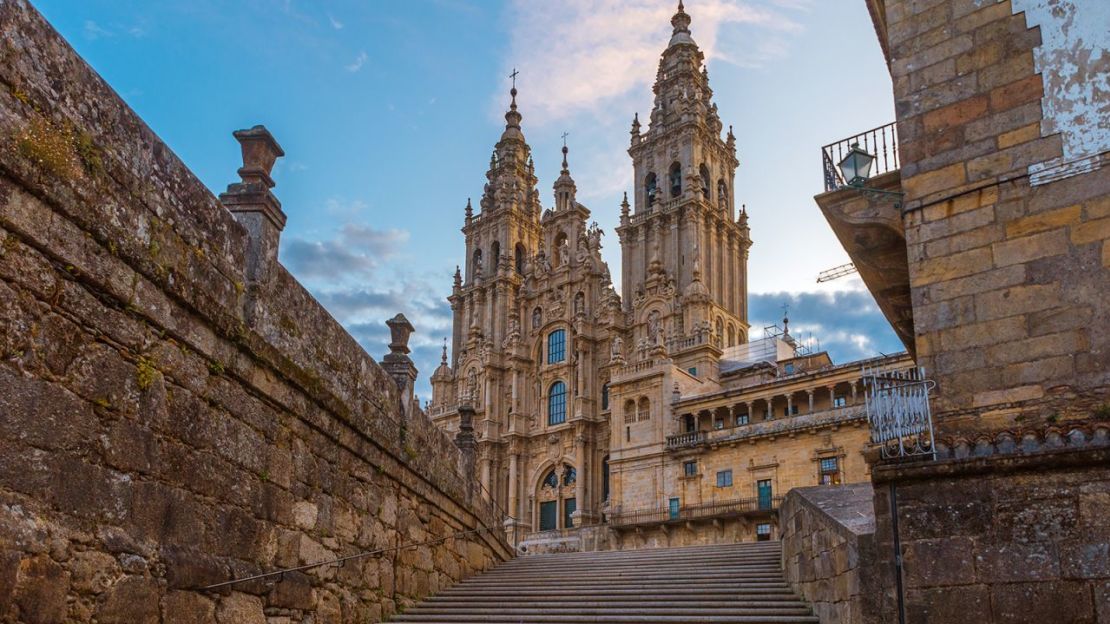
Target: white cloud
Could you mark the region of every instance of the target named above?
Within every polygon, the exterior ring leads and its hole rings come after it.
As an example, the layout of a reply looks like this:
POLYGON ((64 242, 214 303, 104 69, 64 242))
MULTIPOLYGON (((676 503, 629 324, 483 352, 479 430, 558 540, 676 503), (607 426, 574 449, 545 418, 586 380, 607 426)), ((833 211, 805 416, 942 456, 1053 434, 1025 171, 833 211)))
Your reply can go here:
POLYGON ((368 59, 368 55, 365 51, 361 51, 356 57, 353 62, 345 66, 346 70, 351 73, 358 72, 364 65, 368 59))
POLYGON ((92 20, 85 20, 83 27, 83 31, 86 38, 92 40, 96 40, 102 38, 109 38, 114 36, 114 32, 101 26, 96 22, 92 20))
POLYGON ((336 30, 340 30, 344 28, 344 23, 335 18, 332 14, 328 13, 327 17, 332 28, 336 30))
MULTIPOLYGON (((646 100, 655 74, 645 68, 654 67, 670 36, 675 3, 668 0, 567 0, 556 3, 537 3, 530 0, 513 0, 510 11, 512 38, 510 63, 521 69, 520 85, 522 106, 530 121, 541 124, 585 111, 596 111, 611 104, 626 117, 635 99, 646 100)), ((785 52, 784 35, 801 30, 799 25, 777 8, 778 2, 766 6, 735 0, 704 0, 686 7, 692 18, 692 34, 707 58, 748 66, 755 66, 785 52), (752 27, 760 33, 758 44, 748 54, 738 50, 718 50, 718 35, 724 27, 752 27)), ((504 109, 504 93, 499 91, 494 100, 498 114, 504 109)))

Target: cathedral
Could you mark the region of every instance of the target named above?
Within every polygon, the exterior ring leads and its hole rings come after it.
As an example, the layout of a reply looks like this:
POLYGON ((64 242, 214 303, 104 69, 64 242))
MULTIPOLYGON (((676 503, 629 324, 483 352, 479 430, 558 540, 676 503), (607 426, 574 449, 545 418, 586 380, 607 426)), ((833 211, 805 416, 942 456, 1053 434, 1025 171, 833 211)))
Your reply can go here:
POLYGON ((745 212, 735 201, 736 139, 719 118, 703 54, 690 34, 691 18, 680 3, 656 73, 654 105, 646 129, 633 117, 629 150, 636 189, 620 204, 621 292, 617 292, 600 253, 602 233, 578 200, 565 146, 551 208, 543 208, 530 148, 523 134, 514 85, 504 131, 494 148, 477 212, 468 201, 464 215, 465 268, 456 271, 452 293, 453 340, 432 378, 433 395, 427 414, 443 429, 458 432, 464 414, 472 421, 477 446, 475 472, 487 495, 503 510, 511 541, 534 551, 620 548, 770 538, 776 531, 773 511, 782 492, 797 486, 865 480, 867 431, 860 382, 862 367, 908 367, 908 355, 885 356, 872 362, 834 365, 826 352, 812 352, 791 338, 787 322, 751 337, 747 306, 747 259, 752 242, 745 212))

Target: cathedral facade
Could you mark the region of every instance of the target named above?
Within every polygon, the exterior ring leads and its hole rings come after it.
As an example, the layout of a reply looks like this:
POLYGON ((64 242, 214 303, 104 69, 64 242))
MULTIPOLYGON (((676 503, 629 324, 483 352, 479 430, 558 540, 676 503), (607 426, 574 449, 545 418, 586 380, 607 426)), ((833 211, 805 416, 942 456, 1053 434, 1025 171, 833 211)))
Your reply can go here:
MULTIPOLYGON (((602 233, 577 198, 566 146, 551 208, 542 207, 530 148, 523 135, 514 86, 504 131, 494 148, 478 213, 468 201, 462 230, 466 241, 465 269, 457 269, 450 301, 454 315, 451 349, 433 375, 429 414, 440 427, 458 431, 461 413, 471 414, 477 445, 475 471, 487 495, 503 509, 512 540, 539 548, 598 548, 760 538, 775 530, 769 516, 777 494, 797 485, 814 485, 833 473, 837 482, 867 477, 861 453, 867 438, 860 407, 859 365, 834 366, 826 354, 804 352, 784 329, 751 341, 747 307, 747 261, 751 240, 745 211, 735 202, 736 142, 730 127, 726 134, 713 101, 704 57, 690 34, 691 19, 681 5, 672 19, 673 34, 660 59, 654 86, 655 101, 646 130, 633 118, 630 147, 636 189, 620 205, 621 291, 618 295, 600 252, 602 233), (750 467, 750 478, 733 476, 750 467)), ((907 366, 908 358, 895 356, 874 365, 907 366)))

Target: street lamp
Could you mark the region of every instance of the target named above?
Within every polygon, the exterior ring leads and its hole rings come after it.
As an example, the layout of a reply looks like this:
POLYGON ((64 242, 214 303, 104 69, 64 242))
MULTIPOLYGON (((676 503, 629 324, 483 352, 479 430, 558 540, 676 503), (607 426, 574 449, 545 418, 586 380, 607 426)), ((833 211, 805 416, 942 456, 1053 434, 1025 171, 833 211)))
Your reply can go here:
POLYGON ((858 143, 853 143, 847 155, 838 164, 842 177, 846 182, 846 186, 853 188, 869 198, 890 197, 896 198, 894 204, 895 208, 901 210, 904 196, 903 192, 883 190, 866 186, 865 183, 870 176, 872 166, 876 157, 860 147, 858 143))
POLYGON ((870 171, 876 157, 861 148, 858 143, 853 143, 847 155, 838 165, 843 177, 849 186, 858 187, 862 187, 864 183, 870 176, 870 171))

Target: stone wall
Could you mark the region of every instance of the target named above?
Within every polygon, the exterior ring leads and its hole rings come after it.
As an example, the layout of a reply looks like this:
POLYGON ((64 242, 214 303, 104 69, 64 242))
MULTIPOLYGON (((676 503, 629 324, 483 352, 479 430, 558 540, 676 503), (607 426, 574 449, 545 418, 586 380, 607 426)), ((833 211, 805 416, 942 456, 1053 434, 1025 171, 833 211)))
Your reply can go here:
POLYGON ((853 624, 877 622, 879 578, 882 570, 876 566, 874 546, 875 519, 871 483, 841 486, 824 486, 794 489, 788 494, 779 512, 779 523, 783 548, 784 575, 792 588, 811 604, 820 621, 853 624))
POLYGON ((906 194, 904 217, 918 361, 937 382, 934 406, 942 435, 1036 425, 1046 421, 1088 418, 1094 411, 1110 409, 1110 242, 1110 135, 1105 126, 1110 85, 1092 78, 1110 71, 1110 57, 1100 52, 1107 40, 1105 3, 1080 1, 884 0, 884 14, 901 149, 901 185, 906 194))
MULTIPOLYGON (((1105 427, 1088 443, 1052 444, 1028 453, 998 445, 976 457, 875 468, 876 549, 879 569, 892 567, 894 551, 890 485, 895 485, 899 540, 904 561, 903 576, 906 621, 939 624, 962 622, 1068 622, 1076 624, 1110 622, 1110 448, 1105 427)), ((897 621, 894 602, 887 601, 884 621, 897 621)), ((889 583, 884 593, 894 595, 889 583)))
POLYGON ((402 407, 407 395, 277 262, 248 270, 250 234, 30 6, 21 0, 0 0, 0 464, 0 622, 220 622, 377 621, 416 599, 511 555, 498 530, 500 518, 462 475, 463 455, 417 409, 402 407), (235 586, 225 591, 200 591, 203 586, 258 573, 439 537, 445 542, 235 586), (471 528, 482 532, 464 538, 449 537, 471 528))

